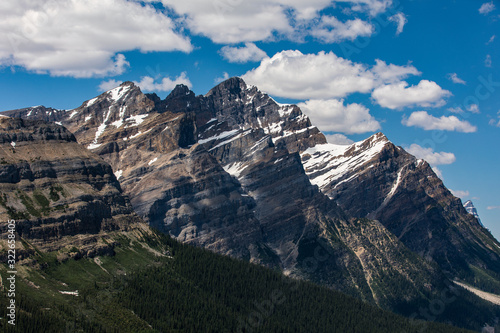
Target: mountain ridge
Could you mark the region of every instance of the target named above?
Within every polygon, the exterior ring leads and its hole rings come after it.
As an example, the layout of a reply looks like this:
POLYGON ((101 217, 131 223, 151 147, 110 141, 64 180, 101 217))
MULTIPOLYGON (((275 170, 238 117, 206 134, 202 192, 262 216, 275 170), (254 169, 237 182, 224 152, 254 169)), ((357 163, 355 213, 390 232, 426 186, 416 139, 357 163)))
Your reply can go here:
MULTIPOLYGON (((184 242, 206 247, 211 250, 283 270, 286 274, 319 282, 398 312, 413 311, 412 301, 430 301, 443 286, 446 279, 434 264, 432 255, 420 253, 397 232, 398 228, 373 220, 387 213, 393 199, 405 185, 406 174, 430 168, 426 162, 418 160, 394 145, 381 133, 347 147, 327 144, 325 137, 295 105, 279 105, 272 98, 238 78, 232 78, 216 86, 203 96, 197 96, 186 87, 179 86, 165 99, 143 94, 138 87, 129 82, 85 102, 78 108, 66 112, 57 120, 75 134, 77 141, 108 162, 136 211, 150 224, 184 242), (384 194, 374 194, 352 186, 364 178, 382 186, 384 194), (305 265, 318 246, 330 253, 325 260, 316 260, 317 267, 311 272, 305 265), (329 190, 340 187, 332 201, 329 190), (339 173, 338 165, 344 165, 345 173, 339 173), (350 161, 359 169, 346 168, 350 161), (407 295, 405 302, 398 299, 401 294, 407 295), (337 156, 343 156, 345 160, 339 164, 337 156), (346 206, 349 200, 358 204, 346 206), (316 168, 322 164, 327 168, 316 168)), ((27 117, 29 110, 6 112, 12 116, 27 117)))

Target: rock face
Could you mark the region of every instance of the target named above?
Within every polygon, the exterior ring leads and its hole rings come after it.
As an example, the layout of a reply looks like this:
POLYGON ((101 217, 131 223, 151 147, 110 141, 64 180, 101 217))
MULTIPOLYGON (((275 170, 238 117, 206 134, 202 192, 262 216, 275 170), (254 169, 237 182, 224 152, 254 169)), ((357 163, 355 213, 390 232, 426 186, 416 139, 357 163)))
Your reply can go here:
POLYGON ((363 141, 348 146, 328 145, 318 145, 302 152, 301 156, 307 173, 312 183, 318 185, 321 190, 347 211, 351 216, 368 218, 378 220, 409 248, 428 260, 434 260, 451 277, 457 277, 473 283, 481 279, 476 271, 481 270, 490 276, 499 277, 500 267, 500 253, 498 243, 488 231, 480 225, 474 217, 466 212, 459 199, 454 197, 432 170, 427 162, 418 159, 391 143, 383 134, 379 133, 363 141))
MULTIPOLYGON (((236 257, 278 268, 290 275, 315 281, 399 312, 412 312, 415 304, 435 299, 447 280, 435 263, 455 272, 475 258, 480 258, 481 264, 490 265, 496 260, 495 241, 484 230, 472 227, 455 200, 425 162, 419 161, 391 143, 381 133, 351 146, 328 145, 325 137, 295 105, 278 105, 272 98, 237 78, 232 78, 218 85, 204 96, 197 96, 185 86, 177 86, 164 101, 154 94, 145 95, 134 84, 127 82, 84 103, 78 109, 66 111, 57 121, 74 133, 78 142, 110 164, 125 194, 129 196, 135 211, 151 225, 183 241, 236 257), (460 254, 472 241, 479 250, 471 255, 460 254), (444 262, 447 257, 452 259, 452 265, 444 262), (491 256, 487 263, 482 254, 491 256)), ((10 115, 28 117, 26 112, 10 111, 10 115)), ((495 266, 488 266, 491 271, 500 272, 495 266)))
POLYGON ((135 228, 140 221, 128 201, 122 194, 120 185, 114 176, 111 167, 100 158, 77 143, 74 135, 62 126, 38 121, 0 117, 0 186, 1 190, 0 205, 0 219, 4 221, 15 219, 20 237, 43 250, 52 251, 68 246, 80 246, 84 254, 95 254, 111 249, 101 241, 108 232, 129 230, 135 228))

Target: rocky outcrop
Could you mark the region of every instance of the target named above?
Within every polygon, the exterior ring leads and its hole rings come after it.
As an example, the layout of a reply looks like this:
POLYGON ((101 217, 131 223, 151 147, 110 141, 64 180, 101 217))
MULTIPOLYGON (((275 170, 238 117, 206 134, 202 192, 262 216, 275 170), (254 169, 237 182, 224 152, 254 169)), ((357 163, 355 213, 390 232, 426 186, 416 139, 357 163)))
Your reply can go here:
MULTIPOLYGON (((97 252, 107 251, 108 246, 101 243, 107 232, 124 231, 135 228, 140 221, 126 198, 122 194, 119 182, 114 177, 111 167, 101 159, 77 143, 74 135, 62 126, 35 121, 2 117, 0 121, 0 149, 1 153, 0 170, 0 220, 16 219, 16 229, 20 237, 43 250, 51 251, 70 246, 81 246, 83 254, 97 252)), ((2 230, 6 227, 2 222, 2 230)))

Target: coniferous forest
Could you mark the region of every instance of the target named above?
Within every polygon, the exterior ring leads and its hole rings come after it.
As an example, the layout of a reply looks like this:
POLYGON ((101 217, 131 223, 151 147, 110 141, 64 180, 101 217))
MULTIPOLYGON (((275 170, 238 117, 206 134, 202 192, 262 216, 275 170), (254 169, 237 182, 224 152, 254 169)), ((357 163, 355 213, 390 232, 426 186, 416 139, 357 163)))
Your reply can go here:
POLYGON ((314 284, 285 277, 280 273, 260 266, 218 255, 202 249, 178 243, 167 236, 158 234, 153 237, 145 235, 143 244, 123 239, 114 256, 99 257, 99 261, 90 258, 70 259, 62 263, 47 254, 36 253, 39 270, 27 270, 26 279, 20 279, 17 286, 18 316, 15 327, 6 324, 6 298, 2 292, 1 320, 2 330, 6 332, 460 332, 465 330, 443 324, 412 320, 380 309, 343 294, 314 284), (57 293, 60 289, 78 290, 78 296, 57 293), (144 243, 164 254, 159 256, 146 249, 144 243))

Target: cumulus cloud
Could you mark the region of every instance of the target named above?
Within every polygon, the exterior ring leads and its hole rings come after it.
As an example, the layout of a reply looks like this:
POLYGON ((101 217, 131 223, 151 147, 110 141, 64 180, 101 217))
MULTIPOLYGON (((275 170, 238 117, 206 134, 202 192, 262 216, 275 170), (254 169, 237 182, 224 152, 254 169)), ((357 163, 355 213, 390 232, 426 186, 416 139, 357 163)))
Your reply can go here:
POLYGON ((457 84, 461 84, 465 85, 466 83, 467 82, 458 77, 457 73, 449 73, 447 76, 452 82, 457 84))
POLYGON ((400 12, 396 14, 388 18, 391 22, 395 22, 397 25, 396 35, 398 35, 402 33, 405 25, 408 21, 406 16, 404 13, 400 12))
POLYGON ((411 127, 412 126, 423 128, 425 130, 437 130, 454 131, 468 133, 476 132, 478 128, 465 121, 461 121, 455 116, 448 116, 450 117, 442 116, 439 118, 430 115, 425 111, 418 111, 412 113, 409 118, 403 118, 402 123, 403 125, 411 127))
POLYGON ((356 103, 344 105, 344 100, 331 99, 329 100, 309 100, 303 103, 297 104, 307 116, 311 118, 312 123, 314 124, 322 131, 329 132, 327 131, 339 132, 347 134, 356 134, 376 131, 381 128, 379 122, 374 119, 370 114, 368 109, 362 105, 356 103))
POLYGON ((344 97, 355 92, 369 93, 376 87, 386 83, 396 82, 410 75, 416 75, 420 74, 416 68, 410 65, 405 66, 389 65, 377 59, 376 65, 371 68, 369 66, 340 57, 331 52, 322 51, 316 54, 304 54, 299 51, 286 50, 275 54, 272 58, 264 58, 258 67, 251 70, 242 76, 246 82, 257 86, 271 95, 288 98, 299 99, 327 99, 344 97))
POLYGON ((288 50, 277 53, 271 58, 263 59, 259 66, 243 75, 244 80, 271 94, 282 97, 301 99, 319 99, 335 97, 342 97, 354 92, 369 93, 373 87, 374 81, 373 75, 367 71, 365 66, 337 56, 332 52, 326 53, 322 51, 317 54, 303 54, 299 51, 288 50))
POLYGON ((123 81, 119 81, 112 79, 109 80, 101 82, 98 88, 99 91, 108 91, 119 86, 123 83, 123 81))
POLYGON ((395 83, 410 76, 417 76, 422 74, 416 68, 410 64, 404 66, 400 66, 392 64, 387 65, 389 64, 379 59, 376 60, 376 65, 372 67, 371 72, 375 75, 376 79, 380 84, 385 83, 395 83))
POLYGON ((443 89, 434 82, 426 80, 421 80, 418 85, 408 87, 408 83, 404 81, 383 86, 375 89, 372 94, 373 100, 378 104, 384 107, 392 109, 399 109, 410 106, 437 107, 441 106, 446 103, 444 98, 450 96, 451 92, 443 89))
MULTIPOLYGON (((290 25, 284 5, 278 1, 267 1, 263 0, 247 1, 238 0, 230 1, 217 1, 195 0, 186 1, 170 0, 162 0, 163 4, 172 9, 181 16, 184 23, 192 33, 205 36, 209 38, 216 43, 225 44, 259 41, 270 39, 275 34, 291 34, 294 28, 290 25)), ((298 8, 305 12, 309 11, 314 13, 316 9, 328 6, 327 1, 315 1, 307 8, 298 8)))
MULTIPOLYGON (((213 1, 199 0, 182 1, 174 0, 161 0, 163 5, 171 9, 179 15, 184 24, 192 33, 205 36, 209 38, 216 43, 225 44, 231 44, 279 39, 284 37, 289 39, 302 38, 307 35, 309 31, 315 31, 314 26, 321 23, 323 17, 327 17, 321 12, 325 9, 334 7, 336 2, 342 2, 347 4, 351 11, 363 12, 373 16, 386 11, 392 3, 392 0, 324 0, 299 1, 295 0, 256 0, 252 1, 234 0, 217 0, 213 1)), ((340 30, 348 30, 347 37, 351 37, 357 30, 366 33, 366 28, 369 24, 360 20, 353 19, 344 23, 340 30)), ((332 29, 334 36, 339 32, 332 29)), ((153 3, 155 0, 146 0, 153 3)))
POLYGON ((491 2, 485 3, 483 3, 479 9, 479 13, 486 15, 491 12, 496 8, 492 0, 491 2))
POLYGON ((461 198, 465 198, 470 196, 470 195, 469 191, 457 190, 451 190, 450 188, 450 192, 456 197, 461 198))
POLYGON ((371 36, 374 31, 374 27, 369 23, 358 18, 344 22, 339 21, 338 19, 332 16, 323 16, 319 25, 312 30, 311 35, 323 42, 328 43, 335 43, 347 40, 354 40, 358 37, 364 37, 371 36))
POLYGON ((44 1, 20 0, 3 4, 0 14, 0 65, 23 67, 30 71, 41 73, 48 73, 54 76, 101 77, 122 74, 129 65, 122 52, 138 49, 143 52, 158 51, 177 51, 190 52, 192 48, 189 38, 179 33, 175 22, 148 4, 144 5, 137 2, 122 0, 60 0, 44 1))
POLYGON ((425 148, 417 144, 413 144, 410 146, 405 148, 405 150, 419 159, 423 159, 433 166, 451 164, 455 162, 456 158, 454 154, 449 152, 436 152, 431 148, 425 148))
POLYGON ((344 145, 349 145, 355 142, 344 135, 336 133, 338 134, 326 134, 325 136, 327 140, 327 142, 331 144, 344 145))
POLYGON ((191 88, 192 84, 187 76, 186 72, 182 72, 177 78, 171 79, 169 77, 165 77, 158 81, 155 78, 148 76, 141 77, 141 81, 134 81, 134 83, 140 87, 142 91, 164 92, 173 90, 178 84, 183 84, 191 88))
POLYGON ((259 48, 253 43, 246 42, 244 47, 235 47, 225 46, 220 50, 220 54, 228 61, 234 63, 239 63, 254 62, 259 61, 267 57, 267 54, 263 50, 259 48))

